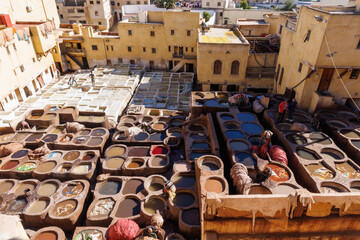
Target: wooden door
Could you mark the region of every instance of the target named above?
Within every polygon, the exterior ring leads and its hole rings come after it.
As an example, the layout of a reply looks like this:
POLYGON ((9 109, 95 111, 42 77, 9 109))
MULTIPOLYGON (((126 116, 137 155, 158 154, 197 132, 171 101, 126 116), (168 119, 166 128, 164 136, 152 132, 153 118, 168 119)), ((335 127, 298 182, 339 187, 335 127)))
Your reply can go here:
POLYGON ((333 76, 334 70, 334 68, 325 68, 323 71, 320 82, 318 86, 317 92, 318 91, 327 91, 329 87, 333 76))

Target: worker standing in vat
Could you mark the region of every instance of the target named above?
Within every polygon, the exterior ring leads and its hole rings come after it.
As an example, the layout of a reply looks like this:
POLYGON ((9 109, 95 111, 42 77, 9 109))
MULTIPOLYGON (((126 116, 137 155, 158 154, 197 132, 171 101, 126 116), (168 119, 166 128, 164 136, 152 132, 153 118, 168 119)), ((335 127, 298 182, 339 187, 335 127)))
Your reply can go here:
POLYGON ((287 100, 282 101, 279 105, 278 110, 278 116, 277 123, 282 122, 284 119, 286 113, 288 109, 288 104, 287 100))
POLYGON ((318 113, 314 113, 314 115, 313 115, 311 123, 312 123, 312 127, 317 131, 321 131, 320 126, 320 121, 318 113))
POLYGON ((272 132, 269 130, 265 130, 262 135, 259 143, 259 147, 263 146, 261 145, 269 146, 273 132, 272 132), (264 144, 263 142, 264 140, 264 144))
POLYGON ((292 123, 293 119, 293 112, 295 112, 297 104, 297 102, 295 98, 293 98, 289 104, 288 111, 288 118, 292 123))

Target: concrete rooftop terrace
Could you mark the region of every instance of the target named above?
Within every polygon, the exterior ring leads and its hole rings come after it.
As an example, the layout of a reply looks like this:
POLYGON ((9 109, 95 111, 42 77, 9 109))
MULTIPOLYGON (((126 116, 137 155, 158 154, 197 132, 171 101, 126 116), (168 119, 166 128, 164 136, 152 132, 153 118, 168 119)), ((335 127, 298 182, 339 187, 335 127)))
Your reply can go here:
POLYGON ((242 39, 237 36, 232 30, 220 28, 210 28, 210 30, 209 30, 204 33, 200 30, 199 35, 199 43, 207 43, 226 44, 243 44, 247 43, 245 39, 242 39))

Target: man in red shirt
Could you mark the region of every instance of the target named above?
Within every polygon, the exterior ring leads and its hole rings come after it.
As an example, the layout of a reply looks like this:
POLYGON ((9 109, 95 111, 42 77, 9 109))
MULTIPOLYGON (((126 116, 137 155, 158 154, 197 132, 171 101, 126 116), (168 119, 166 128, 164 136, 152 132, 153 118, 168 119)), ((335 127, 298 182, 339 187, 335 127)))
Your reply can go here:
POLYGON ((278 116, 277 123, 281 122, 283 121, 288 108, 288 104, 287 100, 282 101, 279 105, 278 110, 278 116))

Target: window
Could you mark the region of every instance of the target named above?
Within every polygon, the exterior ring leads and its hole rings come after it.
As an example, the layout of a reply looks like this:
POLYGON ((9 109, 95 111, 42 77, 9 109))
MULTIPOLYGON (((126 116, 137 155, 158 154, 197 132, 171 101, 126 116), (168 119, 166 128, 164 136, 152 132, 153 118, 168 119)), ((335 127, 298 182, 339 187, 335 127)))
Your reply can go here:
POLYGON ((306 37, 305 36, 304 42, 309 41, 310 40, 311 30, 308 30, 306 37))
POLYGON ((97 4, 100 4, 100 1, 96 1, 97 4))
POLYGON ((359 75, 360 71, 360 69, 352 69, 350 76, 350 79, 357 79, 359 75))
POLYGON ((109 51, 109 46, 106 46, 107 51, 109 51))
POLYGON ((98 22, 98 25, 102 25, 102 22, 98 22))
POLYGON ((185 51, 188 52, 188 47, 187 48, 186 46, 185 51))
POLYGON ((221 2, 217 2, 217 6, 221 7, 219 6, 221 6, 221 2))
POLYGON ((219 91, 220 89, 220 85, 218 84, 210 84, 210 91, 219 91))
POLYGON ((114 49, 112 45, 111 46, 111 51, 114 51, 114 49))
POLYGON ((76 22, 76 20, 70 20, 69 23, 71 24, 75 24, 76 22))
POLYGON ((115 2, 113 1, 111 1, 111 5, 114 6, 115 4, 115 2))
POLYGON ((143 47, 143 52, 146 52, 146 47, 143 47))
POLYGON ((298 71, 300 74, 302 70, 302 66, 303 66, 301 62, 299 64, 298 71))
POLYGON ((111 65, 111 60, 107 60, 107 65, 111 65))
POLYGON ((6 48, 7 54, 11 54, 10 50, 8 46, 6 46, 6 48))
POLYGON ((128 52, 131 52, 132 51, 132 47, 128 46, 128 52))
POLYGON ((220 15, 221 18, 223 15, 223 13, 221 11, 219 15, 220 15))
POLYGON ((98 50, 98 49, 97 45, 92 45, 92 50, 98 50))
POLYGON ((130 60, 130 64, 134 64, 133 65, 135 64, 135 60, 130 60))
POLYGON ((192 52, 194 52, 194 48, 192 46, 191 51, 192 52))
POLYGON ((136 5, 140 5, 140 1, 135 2, 138 4, 136 5))
POLYGON ((284 73, 284 69, 282 66, 281 71, 279 82, 279 86, 281 86, 284 73))
POLYGON ((76 11, 73 9, 68 9, 68 13, 74 13, 76 11))
POLYGON ((99 16, 99 15, 98 11, 95 11, 95 16, 99 16))
POLYGON ((36 61, 36 58, 34 57, 33 56, 32 60, 35 64, 36 61))
POLYGON ((79 22, 83 24, 86 24, 86 20, 80 20, 79 22))
POLYGON ((77 9, 77 12, 80 13, 84 13, 84 9, 77 9))
POLYGON ((171 52, 171 46, 168 46, 168 51, 171 52))
POLYGON ((131 4, 130 1, 127 1, 127 5, 130 5, 131 4))
POLYGON ((57 9, 59 9, 59 6, 57 6, 57 9))
POLYGON ((360 49, 360 39, 357 45, 357 49, 360 49))
POLYGON ((16 70, 13 70, 15 75, 17 75, 16 70))
POLYGON ((155 54, 156 52, 156 48, 152 48, 152 53, 155 54))
POLYGON ((214 63, 213 75, 214 74, 221 74, 222 64, 223 63, 219 60, 216 60, 214 63))
POLYGON ((13 47, 16 52, 17 49, 15 43, 13 43, 13 47))
POLYGON ((120 6, 120 3, 117 3, 117 6, 120 6))
POLYGON ((279 34, 283 33, 282 32, 282 30, 283 26, 281 25, 280 24, 279 30, 279 34))
POLYGON ((206 6, 210 6, 210 2, 206 2, 206 6))
POLYGON ((132 34, 132 30, 128 30, 128 35, 131 36, 132 34))
POLYGON ((94 2, 92 1, 90 1, 90 4, 94 4, 94 2))
POLYGON ((191 31, 189 30, 187 30, 187 36, 191 36, 191 31))
POLYGON ((60 18, 63 19, 63 15, 61 14, 60 13, 60 18))
POLYGON ((150 31, 150 36, 155 36, 155 32, 154 31, 150 31))
POLYGON ((278 66, 276 74, 276 83, 278 80, 279 75, 281 67, 281 66, 279 63, 278 66))
MULTIPOLYGON (((171 35, 175 35, 175 31, 173 30, 171 30, 171 35)), ((359 43, 360 45, 360 42, 359 43)))
POLYGON ((238 75, 239 73, 239 61, 236 60, 232 62, 231 67, 231 75, 238 75))
POLYGON ((22 65, 20 65, 20 68, 21 72, 24 72, 25 70, 24 66, 22 65))

